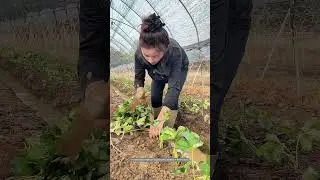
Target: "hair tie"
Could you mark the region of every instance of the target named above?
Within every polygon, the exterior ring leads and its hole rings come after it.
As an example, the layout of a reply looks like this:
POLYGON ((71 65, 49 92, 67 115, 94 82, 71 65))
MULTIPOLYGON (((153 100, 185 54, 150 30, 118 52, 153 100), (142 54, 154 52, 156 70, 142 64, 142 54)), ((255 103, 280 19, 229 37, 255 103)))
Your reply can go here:
POLYGON ((145 30, 144 28, 144 32, 156 32, 160 30, 161 30, 162 27, 165 26, 165 23, 162 22, 159 15, 158 17, 154 12, 153 14, 149 16, 147 20, 148 24, 148 26, 145 30))

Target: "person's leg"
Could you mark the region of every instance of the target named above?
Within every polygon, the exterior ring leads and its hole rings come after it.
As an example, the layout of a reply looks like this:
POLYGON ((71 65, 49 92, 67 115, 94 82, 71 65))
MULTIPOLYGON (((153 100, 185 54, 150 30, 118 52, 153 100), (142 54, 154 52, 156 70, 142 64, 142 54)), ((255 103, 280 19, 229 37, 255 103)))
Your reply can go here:
MULTIPOLYGON (((225 69, 225 58, 227 43, 227 29, 228 25, 229 5, 229 0, 213 0, 212 5, 211 4, 213 14, 211 18, 212 24, 211 29, 212 27, 211 44, 211 59, 210 65, 211 63, 210 82, 210 111, 213 118, 211 133, 212 134, 211 141, 210 153, 213 157, 217 155, 219 151, 218 148, 219 147, 218 140, 218 125, 223 96, 223 88, 225 69)), ((212 159, 212 163, 215 163, 216 159, 212 159)), ((214 167, 214 164, 213 165, 210 167, 214 167)))
POLYGON ((228 91, 235 77, 240 63, 243 58, 245 51, 251 23, 251 15, 250 15, 252 8, 252 0, 244 0, 240 1, 234 0, 230 0, 230 8, 228 28, 227 48, 224 60, 225 62, 221 68, 224 69, 225 74, 224 75, 225 79, 223 85, 222 97, 224 98, 228 91))
POLYGON ((88 137, 90 133, 96 125, 98 125, 105 130, 108 131, 108 122, 110 117, 109 106, 109 60, 108 55, 106 50, 108 41, 108 33, 107 29, 108 25, 107 21, 108 19, 108 6, 107 1, 101 0, 92 1, 88 0, 80 0, 80 42, 78 68, 78 75, 82 92, 82 103, 80 104, 79 117, 72 122, 71 129, 68 133, 64 135, 58 148, 59 153, 69 156, 75 156, 81 148, 83 140, 88 137))
MULTIPOLYGON (((175 126, 176 120, 178 115, 179 107, 179 102, 181 91, 178 95, 178 96, 175 103, 174 104, 171 110, 171 116, 170 120, 169 120, 165 122, 165 126, 171 127, 171 128, 175 126)), ((179 80, 180 84, 180 89, 182 90, 186 80, 188 72, 188 69, 184 70, 183 70, 180 75, 180 82, 179 80)))
POLYGON ((251 21, 250 15, 252 7, 252 0, 245 0, 241 1, 233 0, 229 0, 225 6, 220 6, 221 10, 221 14, 216 14, 217 18, 228 17, 225 19, 221 20, 220 25, 221 26, 217 25, 216 34, 217 38, 212 40, 215 41, 215 39, 217 43, 213 43, 216 47, 214 50, 214 56, 212 76, 211 96, 213 103, 212 109, 214 121, 214 134, 213 143, 218 145, 213 147, 212 151, 214 155, 215 154, 220 151, 217 138, 218 136, 218 124, 220 113, 225 97, 236 74, 239 65, 244 55, 247 40, 251 21), (217 37, 222 36, 219 38, 217 37))
POLYGON ((154 114, 154 119, 155 117, 156 119, 160 112, 162 107, 163 93, 165 86, 166 82, 162 81, 158 81, 152 80, 151 87, 151 103, 153 108, 154 114))

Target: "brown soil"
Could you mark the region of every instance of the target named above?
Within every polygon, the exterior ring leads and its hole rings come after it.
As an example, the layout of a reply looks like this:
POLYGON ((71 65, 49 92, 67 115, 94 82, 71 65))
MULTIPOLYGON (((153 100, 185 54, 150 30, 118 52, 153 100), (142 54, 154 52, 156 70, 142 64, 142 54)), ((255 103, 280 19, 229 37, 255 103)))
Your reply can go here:
MULTIPOLYGON (((167 158, 171 157, 170 150, 167 146, 162 149, 160 149, 157 139, 149 139, 147 132, 137 132, 132 135, 127 135, 122 138, 114 136, 112 138, 112 142, 115 147, 111 147, 111 179, 116 180, 136 179, 139 180, 153 180, 176 179, 193 179, 192 172, 184 175, 175 176, 171 174, 172 170, 177 167, 174 163, 159 163, 155 162, 149 163, 144 163, 132 162, 128 160, 131 158, 147 157, 150 158, 167 158)), ((209 127, 202 123, 194 123, 200 120, 190 114, 181 113, 181 120, 176 124, 185 126, 189 128, 197 133, 202 137, 204 142, 208 145, 209 141, 209 127)), ((112 102, 111 105, 111 110, 112 112, 116 109, 119 104, 123 102, 122 98, 120 98, 124 96, 113 89, 111 91, 112 102)))
POLYGON ((66 112, 70 109, 73 104, 78 104, 80 101, 81 93, 80 89, 79 84, 76 79, 69 82, 56 82, 55 80, 51 80, 46 74, 41 73, 36 69, 32 69, 24 67, 21 67, 21 65, 18 65, 10 59, 2 57, 0 60, 0 64, 2 68, 8 70, 14 78, 18 79, 23 86, 28 89, 32 90, 32 93, 42 100, 43 103, 54 104, 55 107, 59 108, 59 110, 66 112))
POLYGON ((0 170, 0 179, 5 178, 12 175, 12 160, 18 155, 20 151, 24 149, 24 143, 27 138, 33 135, 39 134, 42 129, 46 124, 37 114, 36 112, 23 103, 18 99, 13 91, 7 87, 0 81, 0 125, 1 123, 0 132, 0 170))
MULTIPOLYGON (((302 85, 303 93, 302 101, 297 97, 295 89, 295 77, 288 74, 277 72, 269 72, 265 79, 261 81, 255 78, 257 74, 247 74, 240 70, 229 93, 226 98, 224 106, 221 124, 239 123, 240 103, 241 102, 272 114, 272 119, 279 123, 283 120, 287 120, 292 124, 292 128, 298 128, 303 126, 304 122, 313 118, 320 118, 320 111, 319 104, 320 96, 311 93, 310 84, 315 83, 318 79, 314 77, 304 77, 302 85)), ((274 179, 285 180, 289 179, 296 180, 300 179, 304 170, 310 166, 316 169, 320 167, 319 149, 315 149, 311 153, 299 154, 299 167, 297 171, 286 163, 278 165, 272 165, 261 162, 254 157, 243 155, 239 155, 239 157, 231 157, 231 155, 226 154, 229 157, 225 167, 227 179, 259 180, 269 180, 274 179)), ((258 144, 264 139, 264 133, 260 131, 258 125, 250 124, 248 128, 244 130, 246 135, 253 143, 258 144)), ((319 85, 316 90, 320 90, 319 85)))

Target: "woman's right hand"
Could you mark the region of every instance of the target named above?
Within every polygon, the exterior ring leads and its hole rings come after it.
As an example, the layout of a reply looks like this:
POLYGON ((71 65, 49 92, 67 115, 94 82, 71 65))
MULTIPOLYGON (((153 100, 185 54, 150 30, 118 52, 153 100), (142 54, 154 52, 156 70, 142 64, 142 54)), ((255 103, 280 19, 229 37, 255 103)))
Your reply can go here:
POLYGON ((140 87, 136 89, 136 92, 134 96, 133 100, 130 105, 131 110, 134 111, 136 107, 142 104, 146 104, 146 93, 144 89, 145 88, 140 87))

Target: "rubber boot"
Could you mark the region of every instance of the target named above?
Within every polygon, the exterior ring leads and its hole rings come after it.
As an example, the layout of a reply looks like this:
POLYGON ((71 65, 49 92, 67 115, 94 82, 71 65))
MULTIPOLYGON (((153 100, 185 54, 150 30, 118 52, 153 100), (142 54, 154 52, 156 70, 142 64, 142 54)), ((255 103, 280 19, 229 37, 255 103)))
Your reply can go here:
POLYGON ((153 108, 154 115, 154 119, 156 119, 158 116, 162 108, 162 105, 161 107, 155 108, 153 108))
MULTIPOLYGON (((178 110, 171 110, 170 117, 170 119, 165 121, 164 126, 164 127, 168 126, 166 127, 174 128, 174 127, 178 113, 178 110)), ((173 143, 169 142, 166 143, 169 148, 172 149, 174 145, 173 143)))
POLYGON ((178 114, 178 110, 171 110, 170 117, 170 119, 166 121, 165 120, 164 127, 167 126, 171 128, 173 128, 175 124, 177 117, 178 114))

